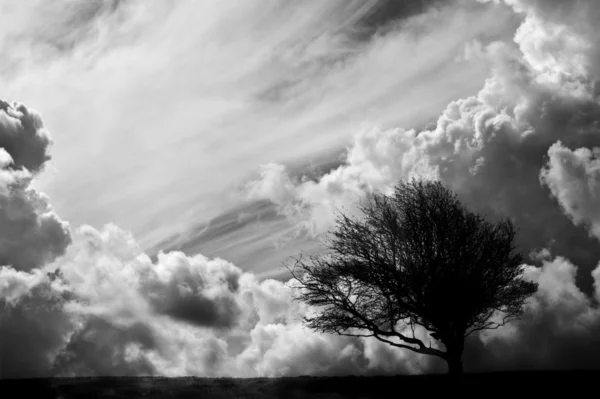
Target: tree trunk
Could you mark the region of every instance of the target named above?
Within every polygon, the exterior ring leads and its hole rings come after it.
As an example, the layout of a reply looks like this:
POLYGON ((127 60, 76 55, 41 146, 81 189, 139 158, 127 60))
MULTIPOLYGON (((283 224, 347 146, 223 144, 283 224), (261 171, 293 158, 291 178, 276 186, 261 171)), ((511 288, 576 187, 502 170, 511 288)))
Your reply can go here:
POLYGON ((458 375, 462 375, 463 373, 463 369, 462 356, 458 357, 454 356, 447 359, 446 359, 448 366, 448 374, 451 375, 457 376, 458 375))
POLYGON ((457 334, 457 338, 450 345, 446 345, 447 349, 447 355, 446 359, 448 366, 448 375, 463 375, 463 364, 462 360, 464 348, 464 340, 463 336, 457 334))

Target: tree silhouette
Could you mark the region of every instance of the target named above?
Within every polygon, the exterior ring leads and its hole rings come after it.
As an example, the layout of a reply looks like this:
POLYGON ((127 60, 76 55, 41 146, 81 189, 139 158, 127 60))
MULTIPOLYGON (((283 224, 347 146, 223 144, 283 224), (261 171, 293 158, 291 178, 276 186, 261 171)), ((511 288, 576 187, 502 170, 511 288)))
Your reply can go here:
POLYGON ((461 374, 463 370, 462 359, 465 339, 474 332, 499 327, 521 316, 523 302, 537 290, 537 284, 522 279, 522 256, 516 252, 514 241, 516 230, 510 220, 502 220, 494 223, 467 209, 450 190, 440 183, 413 179, 399 182, 391 195, 371 194, 358 204, 364 218, 353 218, 339 211, 335 228, 325 240, 326 252, 320 255, 298 258, 290 270, 296 283, 296 299, 317 308, 316 315, 304 318, 305 325, 317 331, 342 335, 372 337, 395 347, 407 349, 421 354, 437 356, 446 360, 449 374, 461 374), (416 325, 425 328, 432 338, 441 342, 445 350, 427 345, 415 335, 416 325))

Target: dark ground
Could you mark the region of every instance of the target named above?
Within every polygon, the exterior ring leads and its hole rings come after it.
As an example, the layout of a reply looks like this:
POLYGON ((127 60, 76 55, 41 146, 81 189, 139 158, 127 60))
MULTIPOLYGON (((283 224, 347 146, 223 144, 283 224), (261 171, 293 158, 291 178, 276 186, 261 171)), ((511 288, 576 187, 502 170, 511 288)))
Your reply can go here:
POLYGON ((514 372, 475 374, 466 374, 459 380, 454 380, 445 375, 376 377, 308 377, 236 379, 223 378, 217 379, 200 378, 114 377, 39 379, 0 380, 0 398, 54 398, 59 399, 82 398, 196 398, 206 399, 221 398, 309 398, 324 399, 401 397, 406 395, 435 393, 445 395, 458 393, 461 397, 486 397, 499 395, 519 397, 526 392, 559 394, 563 389, 571 395, 585 392, 591 388, 593 394, 600 384, 600 371, 543 372, 514 372))

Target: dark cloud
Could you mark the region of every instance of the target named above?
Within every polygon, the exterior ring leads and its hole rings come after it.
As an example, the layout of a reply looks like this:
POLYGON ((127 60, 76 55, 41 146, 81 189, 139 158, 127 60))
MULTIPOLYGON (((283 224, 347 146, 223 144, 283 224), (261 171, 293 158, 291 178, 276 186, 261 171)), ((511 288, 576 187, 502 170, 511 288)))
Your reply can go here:
POLYGON ((9 196, 0 196, 0 224, 2 228, 0 235, 0 264, 11 265, 20 270, 28 270, 42 265, 52 260, 63 253, 70 242, 70 236, 67 224, 60 220, 52 211, 45 198, 33 189, 17 187, 13 187, 9 196))
MULTIPOLYGON (((261 102, 283 102, 302 93, 308 88, 320 85, 326 73, 337 70, 340 66, 354 62, 353 58, 372 46, 377 47, 379 37, 408 30, 413 32, 422 31, 425 24, 409 24, 412 18, 426 16, 431 9, 445 7, 450 10, 455 4, 455 0, 351 0, 351 1, 330 2, 336 8, 331 8, 323 2, 323 9, 314 12, 332 13, 332 18, 327 25, 314 27, 308 35, 304 35, 302 40, 284 41, 281 45, 281 49, 273 55, 273 64, 282 66, 281 71, 290 68, 290 72, 257 92, 255 99, 261 102), (323 45, 326 41, 332 47, 327 51, 323 51, 323 45)), ((283 25, 294 24, 299 17, 293 13, 283 12, 291 18, 281 22, 283 25)), ((290 1, 279 3, 282 8, 290 10, 299 4, 290 1)), ((469 5, 470 8, 480 6, 474 3, 469 5)), ((310 107, 311 102, 304 105, 310 107)))
POLYGON ((42 272, 39 268, 63 254, 71 241, 69 226, 54 213, 46 197, 31 187, 33 176, 41 171, 50 157, 48 149, 51 141, 37 113, 21 104, 0 100, 0 323, 0 376, 47 375, 51 369, 53 358, 73 326, 71 319, 62 311, 69 294, 62 288, 60 279, 42 272))
POLYGON ((453 5, 456 1, 428 0, 408 0, 404 1, 392 0, 378 0, 357 22, 353 28, 353 34, 359 39, 364 40, 370 38, 375 34, 379 33, 383 33, 387 30, 395 28, 397 24, 408 18, 425 13, 429 8, 442 5, 453 5))
POLYGON ((0 148, 3 148, 12 157, 12 162, 8 167, 16 169, 24 168, 33 173, 39 172, 42 167, 50 158, 48 150, 50 143, 50 138, 43 126, 40 116, 34 111, 30 110, 22 104, 12 104, 0 99, 0 148))
POLYGON ((597 369, 600 365, 600 338, 600 310, 598 303, 600 267, 593 272, 596 292, 593 298, 577 288, 575 277, 579 269, 566 259, 557 257, 552 260, 547 256, 541 268, 531 268, 528 273, 529 277, 537 281, 540 285, 539 291, 527 305, 527 311, 522 319, 506 329, 484 333, 481 339, 472 339, 465 352, 466 362, 471 370, 496 370, 517 369, 521 370, 546 369, 597 369))
MULTIPOLYGON (((440 177, 452 186, 467 204, 491 216, 512 218, 520 228, 519 243, 524 254, 547 247, 555 254, 567 257, 588 272, 595 266, 600 258, 600 244, 584 230, 573 224, 557 204, 545 185, 540 184, 539 174, 546 161, 548 149, 558 140, 563 140, 566 147, 573 148, 600 146, 600 105, 590 100, 566 99, 558 97, 531 84, 527 89, 528 93, 536 93, 528 98, 527 112, 519 117, 519 126, 515 124, 515 119, 505 118, 495 112, 481 107, 481 102, 472 100, 461 101, 456 104, 459 118, 449 118, 443 121, 450 130, 461 128, 459 119, 469 115, 472 125, 461 127, 474 132, 466 135, 482 137, 481 149, 476 149, 469 155, 469 162, 460 163, 461 154, 451 155, 445 152, 439 155, 447 158, 434 161, 440 168, 440 177), (532 132, 524 134, 522 126, 532 126, 532 132), (474 173, 470 172, 478 159, 482 160, 474 173)), ((584 273, 580 282, 589 287, 589 273, 584 273)), ((452 134, 460 134, 459 130, 454 130, 452 134)))
POLYGON ((183 254, 172 253, 169 258, 159 254, 158 264, 167 263, 168 269, 159 270, 155 273, 148 274, 145 280, 141 282, 141 293, 147 297, 156 311, 182 321, 196 325, 217 328, 230 328, 236 325, 240 310, 234 296, 239 288, 239 279, 242 272, 237 268, 224 262, 216 267, 205 269, 198 268, 183 254))
POLYGON ((55 281, 43 273, 38 271, 32 274, 17 271, 11 268, 3 267, 0 271, 0 378, 13 378, 26 376, 33 377, 43 377, 51 375, 54 361, 58 352, 64 345, 69 333, 74 327, 73 321, 65 312, 63 307, 69 296, 68 292, 63 291, 60 286, 60 281, 55 281))
POLYGON ((29 270, 40 266, 63 254, 70 241, 70 235, 67 223, 61 220, 53 211, 46 197, 31 187, 33 175, 39 173, 50 158, 49 152, 50 138, 42 123, 40 116, 34 111, 18 103, 12 104, 0 99, 0 224, 2 228, 0 232, 0 265, 11 265, 19 270, 29 270))
POLYGON ((72 334, 68 342, 58 354, 53 364, 53 374, 61 376, 110 376, 114 375, 129 376, 154 375, 158 373, 151 361, 144 356, 147 351, 156 349, 157 342, 151 327, 140 322, 135 322, 129 325, 120 325, 100 317, 91 317, 86 319, 84 326, 72 334))
POLYGON ((167 303, 157 302, 155 306, 156 310, 160 313, 166 314, 176 319, 200 326, 206 326, 219 328, 222 327, 230 327, 234 325, 236 316, 239 312, 234 301, 228 298, 222 300, 216 303, 213 301, 200 295, 186 296, 180 298, 172 299, 167 303))

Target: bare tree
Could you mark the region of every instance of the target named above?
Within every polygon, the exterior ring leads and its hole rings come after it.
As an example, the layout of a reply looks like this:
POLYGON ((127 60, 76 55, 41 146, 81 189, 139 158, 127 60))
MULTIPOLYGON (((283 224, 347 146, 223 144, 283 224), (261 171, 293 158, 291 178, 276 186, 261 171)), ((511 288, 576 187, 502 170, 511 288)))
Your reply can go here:
POLYGON ((461 374, 463 370, 462 359, 465 339, 474 332, 497 328, 522 315, 524 301, 537 290, 537 284, 522 279, 522 257, 516 250, 514 242, 516 230, 510 220, 502 220, 494 223, 467 209, 450 190, 440 183, 413 179, 399 182, 392 195, 372 194, 361 201, 359 208, 365 217, 354 218, 342 213, 338 214, 336 227, 325 240, 326 251, 322 255, 297 258, 291 270, 298 289, 296 299, 318 308, 315 317, 304 317, 305 325, 317 331, 342 335, 372 337, 395 347, 411 350, 421 354, 437 356, 446 360, 449 374, 461 374), (444 350, 427 345, 414 334, 416 326, 422 327, 443 344, 444 350))

